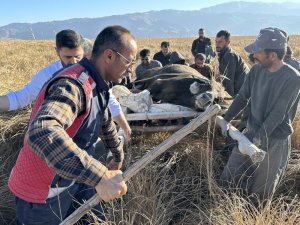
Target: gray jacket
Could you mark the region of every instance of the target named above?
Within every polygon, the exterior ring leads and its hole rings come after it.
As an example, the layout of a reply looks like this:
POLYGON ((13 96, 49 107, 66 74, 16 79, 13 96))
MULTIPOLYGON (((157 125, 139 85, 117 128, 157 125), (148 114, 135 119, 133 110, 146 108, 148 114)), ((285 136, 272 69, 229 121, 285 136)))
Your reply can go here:
POLYGON ((246 78, 245 82, 231 105, 225 115, 224 119, 229 122, 245 107, 250 99, 251 107, 247 122, 248 137, 251 141, 253 137, 260 139, 269 137, 277 139, 286 139, 293 131, 291 122, 292 123, 296 114, 300 96, 300 73, 293 68, 285 64, 278 71, 271 73, 259 64, 254 65, 246 78))
POLYGON ((249 68, 239 54, 238 54, 230 48, 225 48, 220 52, 218 56, 219 56, 218 61, 219 59, 219 71, 220 75, 222 75, 226 77, 222 82, 224 86, 226 91, 232 96, 236 95, 240 89, 244 81, 246 75, 249 71, 249 68))

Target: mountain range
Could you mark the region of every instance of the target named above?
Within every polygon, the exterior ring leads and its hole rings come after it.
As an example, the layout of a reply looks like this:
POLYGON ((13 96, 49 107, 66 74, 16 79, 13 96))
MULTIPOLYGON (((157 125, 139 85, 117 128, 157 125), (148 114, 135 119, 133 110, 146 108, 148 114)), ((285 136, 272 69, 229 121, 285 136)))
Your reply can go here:
MULTIPOLYGON (((205 28, 207 36, 215 36, 218 31, 222 29, 227 29, 233 35, 256 35, 262 27, 278 27, 284 30, 289 34, 299 34, 300 16, 300 3, 273 3, 251 2, 230 2, 192 11, 170 10, 153 11, 95 18, 76 18, 67 20, 46 22, 30 23, 14 23, 0 27, 0 39, 23 39, 27 40, 34 39, 54 39, 56 33, 63 29, 73 29, 81 33, 84 37, 91 38, 95 38, 99 32, 105 27, 111 25, 121 25, 129 29, 137 38, 174 37, 190 37, 198 35, 198 29, 201 27, 205 28)), ((201 1, 197 1, 197 4, 201 4, 201 1)))

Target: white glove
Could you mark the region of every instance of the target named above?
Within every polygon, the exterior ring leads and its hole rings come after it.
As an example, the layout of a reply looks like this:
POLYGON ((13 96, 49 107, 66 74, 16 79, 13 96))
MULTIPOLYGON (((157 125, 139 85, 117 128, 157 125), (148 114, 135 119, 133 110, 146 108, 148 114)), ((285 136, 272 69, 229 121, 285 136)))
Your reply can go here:
POLYGON ((224 120, 221 124, 220 129, 221 127, 221 132, 222 136, 227 137, 228 135, 229 127, 229 123, 224 120))
POLYGON ((259 138, 255 137, 254 137, 252 142, 254 142, 252 143, 258 147, 261 145, 261 140, 259 138))
POLYGON ((254 144, 248 141, 245 141, 241 140, 240 142, 239 140, 238 147, 239 151, 243 154, 248 155, 251 159, 253 163, 258 163, 262 161, 265 158, 266 152, 260 149, 254 144))
POLYGON ((252 151, 251 153, 249 149, 249 144, 248 142, 240 141, 238 143, 238 148, 241 153, 247 155, 251 156, 252 155, 252 151))

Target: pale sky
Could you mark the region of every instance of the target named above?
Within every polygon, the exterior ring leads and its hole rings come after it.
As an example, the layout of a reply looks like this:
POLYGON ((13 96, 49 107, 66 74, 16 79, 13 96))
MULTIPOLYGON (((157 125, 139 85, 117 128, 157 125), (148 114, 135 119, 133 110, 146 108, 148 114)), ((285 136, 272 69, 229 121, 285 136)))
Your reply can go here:
MULTIPOLYGON (((139 12, 144 12, 154 10, 172 9, 181 10, 199 10, 199 9, 232 1, 224 0, 2 0, 0 3, 1 6, 0 11, 0 27, 11 23, 20 22, 30 23, 51 21, 56 20, 62 20, 74 18, 93 18, 139 12)), ((260 2, 274 2, 279 3, 283 0, 260 0, 260 2)), ((286 0, 289 2, 296 2, 300 3, 300 0, 286 0)), ((256 2, 259 0, 246 0, 249 2, 256 2)))

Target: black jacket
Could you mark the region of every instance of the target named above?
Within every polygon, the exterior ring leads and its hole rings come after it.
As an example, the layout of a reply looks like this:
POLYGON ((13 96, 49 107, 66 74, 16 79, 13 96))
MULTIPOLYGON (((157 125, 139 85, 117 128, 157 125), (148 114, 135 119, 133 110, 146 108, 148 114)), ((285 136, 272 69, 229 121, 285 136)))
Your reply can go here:
POLYGON ((225 48, 220 52, 218 56, 219 64, 219 71, 220 75, 222 75, 226 77, 222 82, 224 86, 226 91, 232 96, 235 96, 238 92, 243 84, 245 77, 249 72, 249 68, 239 54, 238 54, 230 48, 225 48))
POLYGON ((165 57, 162 52, 161 50, 160 52, 158 52, 155 54, 154 55, 153 59, 158 61, 161 62, 162 66, 164 66, 170 64, 170 60, 171 52, 169 52, 165 57))
POLYGON ((194 57, 195 57, 197 53, 201 53, 206 54, 206 47, 209 45, 211 45, 211 41, 210 38, 204 37, 203 41, 198 38, 193 41, 191 51, 194 57))

